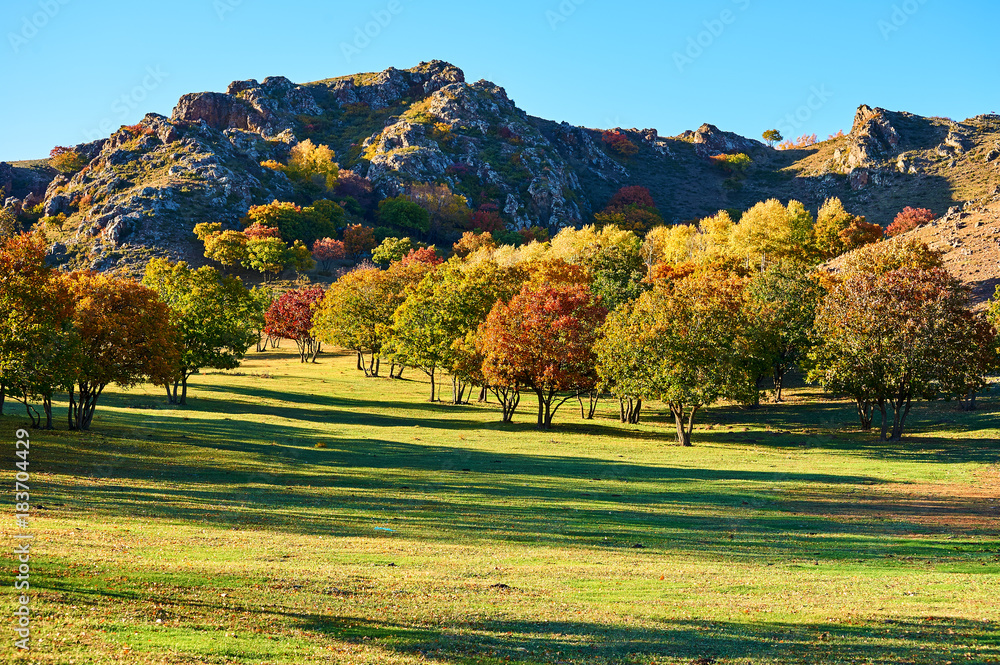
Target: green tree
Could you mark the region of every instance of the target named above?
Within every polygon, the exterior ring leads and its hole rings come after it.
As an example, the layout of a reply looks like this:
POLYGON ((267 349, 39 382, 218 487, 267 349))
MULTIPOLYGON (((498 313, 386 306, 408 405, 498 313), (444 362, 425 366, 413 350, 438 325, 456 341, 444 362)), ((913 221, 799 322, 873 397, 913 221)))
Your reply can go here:
POLYGON ((426 234, 430 228, 431 215, 422 207, 405 196, 401 195, 393 198, 388 198, 380 202, 378 208, 378 219, 384 225, 395 230, 405 232, 415 232, 421 234, 426 234))
POLYGON ((776 129, 771 129, 764 132, 762 136, 765 141, 771 147, 784 140, 782 135, 780 131, 776 129))
POLYGON ((279 238, 268 237, 270 238, 259 238, 248 240, 246 244, 247 254, 245 266, 263 274, 266 282, 272 282, 285 268, 289 262, 289 250, 285 243, 279 238))
POLYGON ((670 284, 661 284, 631 304, 624 305, 610 315, 597 344, 598 370, 603 383, 619 398, 629 400, 660 400, 668 405, 675 420, 678 444, 690 447, 694 420, 700 409, 719 400, 745 394, 745 379, 741 371, 745 359, 740 351, 739 339, 744 327, 742 312, 743 296, 743 280, 721 273, 702 271, 670 284))
POLYGON ((391 264, 401 260, 406 256, 415 248, 410 238, 400 238, 390 237, 384 239, 380 245, 376 247, 372 254, 372 261, 377 264, 387 267, 391 264))
POLYGON ((184 262, 172 263, 165 259, 154 259, 147 265, 143 283, 157 293, 161 301, 170 308, 171 320, 178 334, 178 368, 172 390, 167 386, 168 399, 171 403, 186 405, 188 378, 205 368, 234 369, 238 367, 249 348, 258 341, 264 315, 260 299, 254 297, 237 277, 220 275, 215 269, 208 266, 193 270, 184 262))

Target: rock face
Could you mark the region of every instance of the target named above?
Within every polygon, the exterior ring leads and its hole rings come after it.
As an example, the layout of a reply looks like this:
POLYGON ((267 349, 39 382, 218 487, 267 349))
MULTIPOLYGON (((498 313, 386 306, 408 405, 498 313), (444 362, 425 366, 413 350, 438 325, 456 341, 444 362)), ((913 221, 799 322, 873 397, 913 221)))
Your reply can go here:
MULTIPOLYGON (((1000 155, 1000 116, 983 116, 961 123, 860 106, 851 133, 801 150, 780 151, 709 124, 676 137, 661 137, 655 129, 617 129, 610 133, 532 117, 519 108, 502 87, 484 80, 469 84, 460 68, 435 60, 406 70, 395 69, 298 84, 281 77, 233 82, 226 91, 183 95, 169 118, 150 113, 137 126, 122 129, 105 139, 75 147, 90 163, 70 178, 41 167, 0 164, 0 201, 29 209, 41 202, 48 216, 67 215, 53 257, 74 266, 106 269, 121 265, 139 265, 151 255, 165 255, 200 264, 204 250, 190 231, 198 222, 217 221, 234 228, 250 207, 278 199, 303 203, 285 175, 260 166, 266 160, 285 161, 291 148, 305 139, 332 147, 343 170, 351 170, 368 198, 396 195, 419 183, 445 184, 466 198, 471 208, 486 204, 497 206, 511 230, 539 225, 551 230, 589 222, 622 185, 648 186, 666 221, 693 221, 724 208, 745 209, 766 198, 797 199, 815 211, 827 196, 840 196, 851 210, 885 225, 906 205, 944 211, 952 204, 951 165, 990 170, 986 177, 966 180, 993 184, 1000 155), (746 173, 734 178, 706 158, 722 154, 747 153, 754 163, 746 173)), ((378 225, 367 203, 367 217, 355 221, 378 225)))
POLYGON ((766 146, 761 142, 743 137, 735 133, 722 131, 718 127, 705 123, 691 136, 699 155, 707 157, 723 154, 747 153, 762 149, 766 146))
POLYGON ((233 82, 226 93, 207 92, 184 95, 173 111, 171 119, 175 122, 195 122, 204 121, 210 128, 222 131, 229 129, 249 131, 270 138, 292 129, 291 117, 297 115, 316 115, 322 112, 311 93, 301 86, 297 86, 284 77, 267 77, 262 84, 254 80, 233 82))
POLYGON ((888 112, 880 108, 872 108, 863 104, 857 112, 850 136, 851 145, 846 158, 846 165, 849 170, 874 167, 892 159, 896 154, 900 145, 899 133, 890 121, 888 112))
POLYGON ((96 151, 89 165, 70 179, 60 175, 51 182, 45 196, 45 215, 72 214, 74 232, 66 241, 69 251, 62 258, 79 257, 85 267, 102 270, 131 262, 137 256, 145 256, 143 249, 197 263, 203 260, 191 230, 199 221, 218 221, 232 228, 254 203, 290 195, 291 187, 285 176, 260 167, 259 160, 287 155, 287 143, 265 141, 258 133, 238 129, 216 130, 206 120, 174 122, 155 114, 149 114, 134 128, 124 128, 92 148, 96 151))

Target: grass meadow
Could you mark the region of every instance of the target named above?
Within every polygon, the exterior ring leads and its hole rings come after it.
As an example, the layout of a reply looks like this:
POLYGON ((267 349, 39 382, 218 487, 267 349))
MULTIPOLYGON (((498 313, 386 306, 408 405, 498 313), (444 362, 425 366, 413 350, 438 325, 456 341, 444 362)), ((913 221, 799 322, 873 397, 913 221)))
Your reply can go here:
MULTIPOLYGON (((532 395, 526 396, 515 425, 501 425, 497 406, 429 404, 427 378, 411 369, 402 381, 363 378, 352 355, 324 354, 317 365, 302 365, 287 348, 252 355, 238 372, 209 372, 193 377, 188 408, 171 407, 157 388, 108 389, 89 434, 65 432, 65 408, 57 408, 59 431, 31 433, 33 649, 27 657, 14 652, 12 628, 0 643, 0 661, 25 663, 248 664, 347 663, 717 663, 721 664, 868 663, 997 663, 1000 655, 1000 398, 987 395, 973 414, 946 403, 919 404, 904 443, 887 445, 857 431, 853 407, 802 385, 790 391, 787 403, 748 410, 718 406, 700 414, 692 449, 677 448, 669 415, 655 404, 638 427, 618 424, 615 403, 603 402, 596 421, 583 421, 573 403, 563 407, 551 432, 535 431, 532 395)), ((27 422, 14 403, 0 421, 5 484, 13 486, 14 430, 27 422)), ((14 573, 12 504, 3 520, 9 589, 14 573)))

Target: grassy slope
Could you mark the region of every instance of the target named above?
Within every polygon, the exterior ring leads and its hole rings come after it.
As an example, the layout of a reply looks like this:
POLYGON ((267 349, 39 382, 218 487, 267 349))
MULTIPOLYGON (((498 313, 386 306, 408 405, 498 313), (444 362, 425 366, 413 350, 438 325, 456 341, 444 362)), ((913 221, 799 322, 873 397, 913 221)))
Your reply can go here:
MULTIPOLYGON (((692 450, 675 448, 662 413, 632 429, 606 417, 587 425, 568 409, 550 434, 532 430, 529 402, 515 426, 500 426, 492 408, 427 405, 427 383, 360 379, 350 357, 324 356, 317 366, 302 366, 281 351, 253 356, 240 373, 195 376, 191 407, 173 410, 153 388, 107 394, 91 434, 35 433, 31 453, 37 536, 35 581, 36 663, 502 663, 683 663, 710 656, 722 663, 982 663, 1000 660, 997 453, 997 399, 989 398, 975 414, 959 414, 949 404, 923 405, 914 414, 915 435, 900 446, 882 446, 853 431, 851 408, 799 388, 788 406, 769 406, 754 414, 720 407, 705 413, 692 450)), ((13 468, 12 431, 24 419, 7 414, 0 422, 6 468, 13 468)), ((0 642, 0 661, 14 662, 9 638, 0 642)))

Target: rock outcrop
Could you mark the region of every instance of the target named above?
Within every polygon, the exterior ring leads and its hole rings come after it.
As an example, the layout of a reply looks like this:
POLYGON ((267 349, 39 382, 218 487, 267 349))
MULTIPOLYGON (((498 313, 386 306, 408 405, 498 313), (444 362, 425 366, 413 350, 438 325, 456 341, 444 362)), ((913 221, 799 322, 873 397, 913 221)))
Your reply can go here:
POLYGON ((870 168, 879 166, 893 159, 898 152, 900 144, 900 135, 890 121, 890 113, 883 109, 863 105, 858 109, 849 138, 852 143, 846 155, 846 166, 849 171, 858 168, 870 168))
POLYGON ((713 125, 705 123, 691 135, 698 154, 704 157, 709 157, 722 154, 749 153, 766 147, 762 142, 746 138, 734 133, 723 131, 713 125))

